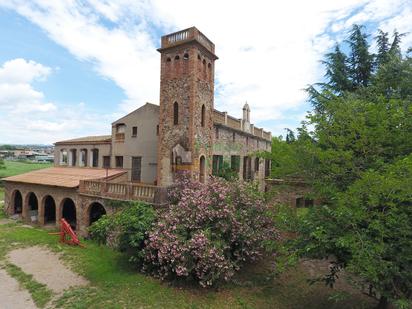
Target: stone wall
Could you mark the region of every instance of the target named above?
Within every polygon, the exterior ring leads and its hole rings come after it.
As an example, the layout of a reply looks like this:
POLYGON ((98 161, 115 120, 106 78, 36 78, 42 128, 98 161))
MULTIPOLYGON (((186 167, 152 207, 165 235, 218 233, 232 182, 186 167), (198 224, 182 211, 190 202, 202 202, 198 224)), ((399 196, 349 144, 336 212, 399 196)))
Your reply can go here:
POLYGON ((283 204, 288 205, 294 208, 301 207, 309 207, 320 204, 320 201, 313 198, 312 190, 310 186, 306 183, 302 181, 290 181, 278 179, 267 179, 266 182, 266 191, 268 191, 272 197, 271 202, 274 204, 283 204))
POLYGON ((261 158, 258 159, 259 161, 258 169, 256 169, 256 152, 260 151, 269 150, 270 144, 267 140, 262 139, 247 133, 224 126, 219 124, 215 124, 213 138, 213 155, 222 155, 225 162, 231 163, 231 156, 240 156, 240 164, 239 179, 243 179, 243 163, 244 157, 249 157, 251 161, 252 178, 256 180, 263 180, 265 177, 265 160, 261 158))

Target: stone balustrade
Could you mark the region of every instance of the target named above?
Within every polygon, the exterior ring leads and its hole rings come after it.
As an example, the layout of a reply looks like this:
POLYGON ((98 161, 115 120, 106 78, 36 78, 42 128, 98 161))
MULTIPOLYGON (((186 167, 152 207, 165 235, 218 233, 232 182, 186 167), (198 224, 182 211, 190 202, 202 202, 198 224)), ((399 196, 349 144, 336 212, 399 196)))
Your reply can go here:
POLYGON ((92 196, 112 198, 124 200, 134 200, 157 204, 164 204, 167 200, 167 188, 152 185, 137 183, 121 183, 107 182, 100 180, 80 180, 79 193, 92 196))

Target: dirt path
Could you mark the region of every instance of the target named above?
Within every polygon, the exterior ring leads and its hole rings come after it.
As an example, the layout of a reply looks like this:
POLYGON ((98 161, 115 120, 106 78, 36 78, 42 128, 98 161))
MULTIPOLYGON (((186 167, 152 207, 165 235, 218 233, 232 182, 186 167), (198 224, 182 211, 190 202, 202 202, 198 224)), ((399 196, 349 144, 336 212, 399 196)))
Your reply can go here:
POLYGON ((19 283, 13 278, 7 274, 7 273, 4 269, 0 269, 0 309, 35 309, 37 308, 34 303, 29 292, 19 287, 19 283))
POLYGON ((74 273, 61 262, 57 254, 43 247, 35 246, 33 247, 18 249, 12 251, 8 254, 8 258, 11 263, 19 267, 27 274, 31 274, 37 282, 45 284, 49 289, 58 294, 71 287, 78 286, 84 286, 88 284, 88 281, 82 277, 74 273))

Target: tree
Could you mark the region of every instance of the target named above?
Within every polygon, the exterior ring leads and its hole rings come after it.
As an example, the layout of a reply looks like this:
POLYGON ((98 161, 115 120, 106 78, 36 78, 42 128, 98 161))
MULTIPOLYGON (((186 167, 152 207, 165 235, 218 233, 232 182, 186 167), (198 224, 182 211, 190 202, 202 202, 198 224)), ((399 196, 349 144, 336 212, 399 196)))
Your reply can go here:
POLYGON ((353 26, 348 39, 347 42, 350 48, 349 64, 350 78, 352 82, 354 88, 365 87, 369 85, 372 73, 373 65, 373 56, 369 52, 369 45, 367 41, 367 35, 362 32, 364 26, 354 25, 353 26))
MULTIPOLYGON (((362 33, 362 27, 354 25, 348 40, 350 52, 348 59, 349 78, 354 87, 346 92, 336 89, 330 78, 327 85, 317 84, 308 87, 309 96, 314 108, 308 115, 293 144, 277 139, 272 145, 273 173, 303 177, 313 188, 318 200, 323 200, 323 206, 313 208, 297 225, 298 238, 293 247, 300 255, 321 258, 335 257, 335 265, 323 279, 332 285, 340 269, 344 268, 369 287, 370 294, 380 298, 379 306, 384 309, 390 302, 408 307, 412 292, 412 254, 411 250, 412 230, 412 124, 412 59, 407 55, 403 56, 399 49, 401 36, 395 32, 393 42, 389 45, 387 35, 381 32, 378 36, 378 64, 373 71, 372 56, 368 50, 367 36, 362 33)), ((329 53, 325 58, 328 64, 331 58, 329 53)), ((330 69, 327 63, 326 68, 327 74, 330 69)))
POLYGON ((378 52, 376 56, 376 65, 379 67, 384 64, 388 62, 389 57, 388 53, 390 48, 389 44, 389 40, 388 33, 383 31, 379 29, 378 31, 378 35, 375 37, 378 49, 378 52))
POLYGON ((341 94, 352 89, 352 85, 349 79, 349 69, 347 64, 348 60, 346 55, 341 51, 339 45, 337 44, 333 52, 326 54, 325 58, 327 59, 322 62, 325 65, 326 69, 325 77, 329 80, 327 84, 336 94, 341 94))
POLYGON ((408 307, 412 304, 410 300, 412 293, 412 198, 411 192, 412 182, 412 154, 390 165, 386 166, 383 172, 370 171, 363 173, 361 178, 353 183, 344 193, 338 195, 335 207, 312 208, 306 218, 300 222, 298 243, 297 247, 304 251, 304 255, 319 258, 323 258, 333 256, 335 265, 330 274, 321 279, 333 285, 341 268, 345 268, 357 278, 363 289, 367 288, 369 294, 379 298, 379 308, 387 308, 389 300, 401 306, 408 307))

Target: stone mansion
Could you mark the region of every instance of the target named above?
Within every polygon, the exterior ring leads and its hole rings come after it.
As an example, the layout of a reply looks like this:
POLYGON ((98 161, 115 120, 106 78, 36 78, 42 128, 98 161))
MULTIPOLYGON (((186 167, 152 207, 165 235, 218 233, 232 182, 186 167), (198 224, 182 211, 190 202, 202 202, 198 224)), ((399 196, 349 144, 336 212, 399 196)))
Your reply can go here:
POLYGON ((159 50, 161 63, 160 82, 160 105, 148 103, 112 123, 111 135, 92 136, 56 142, 54 167, 5 178, 5 208, 8 214, 41 225, 57 225, 60 218, 65 218, 81 235, 86 235, 88 226, 102 215, 115 211, 108 200, 140 200, 159 205, 166 201, 167 188, 174 183, 177 174, 183 170, 202 182, 206 182, 209 175, 216 175, 224 164, 237 172, 240 180, 258 180, 262 185, 270 170, 270 161, 256 157, 256 151, 271 150, 271 133, 256 127, 250 122, 250 109, 247 103, 243 107, 243 117, 238 119, 214 108, 214 74, 216 57, 214 44, 196 28, 191 28, 163 36, 159 50))

